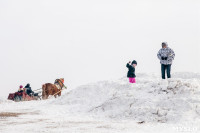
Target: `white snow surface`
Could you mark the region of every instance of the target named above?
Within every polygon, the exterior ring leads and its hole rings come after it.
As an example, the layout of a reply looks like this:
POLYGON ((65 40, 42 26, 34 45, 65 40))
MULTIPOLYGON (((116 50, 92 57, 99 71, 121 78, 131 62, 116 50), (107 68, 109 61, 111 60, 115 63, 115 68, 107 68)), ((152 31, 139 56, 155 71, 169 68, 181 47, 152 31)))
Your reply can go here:
POLYGON ((193 132, 197 133, 200 132, 200 74, 196 73, 174 73, 172 76, 173 78, 169 80, 161 80, 160 75, 154 74, 137 74, 136 84, 132 84, 128 83, 128 79, 125 77, 118 80, 108 81, 102 81, 81 86, 72 90, 65 90, 61 97, 38 101, 16 102, 9 101, 4 99, 0 99, 0 113, 4 113, 8 112, 13 113, 22 113, 16 117, 11 116, 7 117, 0 115, 0 132, 4 133, 15 132, 76 132, 87 133, 91 132, 100 133, 106 133, 110 132, 114 133, 119 132, 129 133, 136 132, 167 132, 193 132))

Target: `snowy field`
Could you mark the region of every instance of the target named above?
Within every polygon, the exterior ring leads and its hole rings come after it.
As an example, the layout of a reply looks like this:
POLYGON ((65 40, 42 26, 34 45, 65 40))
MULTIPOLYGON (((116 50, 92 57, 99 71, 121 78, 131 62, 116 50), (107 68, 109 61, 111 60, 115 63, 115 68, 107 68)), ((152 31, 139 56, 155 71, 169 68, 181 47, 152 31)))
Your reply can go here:
POLYGON ((102 81, 95 83, 84 85, 72 90, 65 90, 61 97, 56 99, 52 98, 47 100, 37 101, 19 102, 17 103, 0 98, 0 133, 14 133, 33 132, 62 133, 60 132, 69 133, 146 133, 181 133, 179 132, 188 133, 200 133, 200 74, 192 73, 173 73, 174 78, 168 81, 163 81, 160 79, 160 75, 154 74, 137 74, 137 84, 129 84, 128 81, 125 77, 115 81, 102 81))

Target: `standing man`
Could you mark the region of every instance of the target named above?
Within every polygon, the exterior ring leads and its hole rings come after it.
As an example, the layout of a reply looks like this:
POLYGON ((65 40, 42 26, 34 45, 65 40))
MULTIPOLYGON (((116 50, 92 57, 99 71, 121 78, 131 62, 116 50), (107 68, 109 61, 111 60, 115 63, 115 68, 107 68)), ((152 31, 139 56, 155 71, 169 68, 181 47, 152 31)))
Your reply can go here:
POLYGON ((167 70, 167 78, 171 78, 171 66, 173 59, 174 61, 175 55, 174 51, 170 48, 168 46, 167 42, 163 42, 162 45, 162 47, 159 51, 157 55, 160 61, 161 65, 162 80, 163 79, 165 79, 165 73, 167 70))

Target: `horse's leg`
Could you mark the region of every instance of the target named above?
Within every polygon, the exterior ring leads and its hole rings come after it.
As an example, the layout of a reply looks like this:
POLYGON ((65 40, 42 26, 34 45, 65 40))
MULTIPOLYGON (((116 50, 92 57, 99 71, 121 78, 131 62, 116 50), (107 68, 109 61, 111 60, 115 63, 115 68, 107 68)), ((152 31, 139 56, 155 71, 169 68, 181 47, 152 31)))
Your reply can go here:
POLYGON ((59 91, 58 96, 61 96, 61 92, 60 93, 59 91))
POLYGON ((45 100, 47 95, 46 88, 47 90, 47 87, 45 83, 43 86, 42 84, 42 99, 45 100))
POLYGON ((42 99, 45 100, 46 99, 46 95, 43 91, 42 95, 42 99))
POLYGON ((49 96, 49 93, 46 97, 47 100, 49 96))
POLYGON ((45 99, 45 94, 46 96, 45 91, 46 86, 44 85, 42 85, 42 99, 45 99))
POLYGON ((49 89, 47 89, 46 92, 45 99, 49 99, 48 98, 50 94, 49 93, 49 89))
POLYGON ((48 99, 49 95, 49 93, 47 92, 45 92, 45 99, 48 99))

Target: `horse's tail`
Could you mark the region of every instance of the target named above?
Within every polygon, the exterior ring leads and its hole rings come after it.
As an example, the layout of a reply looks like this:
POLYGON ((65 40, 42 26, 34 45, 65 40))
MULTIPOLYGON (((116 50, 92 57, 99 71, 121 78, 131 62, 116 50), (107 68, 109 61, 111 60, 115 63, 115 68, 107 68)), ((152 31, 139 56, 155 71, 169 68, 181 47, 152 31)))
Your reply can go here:
POLYGON ((42 87, 43 92, 46 88, 46 84, 43 84, 42 87))

